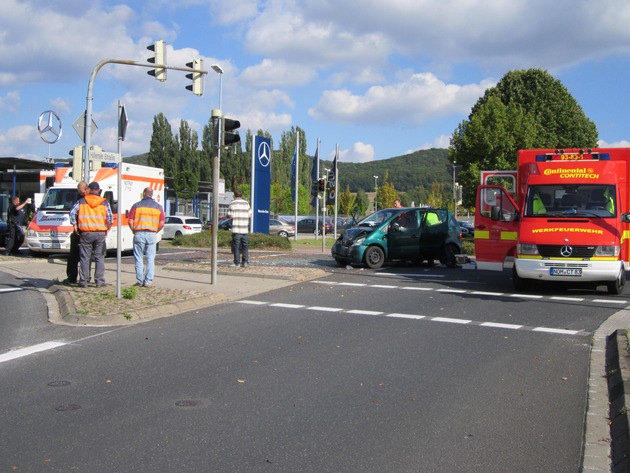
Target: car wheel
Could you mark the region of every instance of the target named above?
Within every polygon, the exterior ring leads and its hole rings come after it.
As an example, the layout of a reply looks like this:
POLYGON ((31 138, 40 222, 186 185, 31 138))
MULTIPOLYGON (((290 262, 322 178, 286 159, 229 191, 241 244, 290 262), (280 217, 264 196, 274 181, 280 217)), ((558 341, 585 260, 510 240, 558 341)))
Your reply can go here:
POLYGON ((617 295, 622 294, 625 283, 625 270, 622 268, 619 275, 616 280, 607 283, 607 289, 609 294, 617 295))
POLYGON ((449 244, 444 247, 443 255, 440 262, 450 268, 454 268, 457 267, 457 263, 456 254, 458 253, 458 249, 454 244, 449 244))
POLYGON ((176 231, 174 235, 175 238, 181 237, 182 236, 182 232, 180 231, 176 231))
POLYGON ((364 261, 367 266, 372 269, 378 269, 382 267, 384 263, 384 252, 380 247, 376 246, 370 246, 366 251, 364 257, 364 261))
POLYGON ((288 233, 285 231, 281 231, 277 234, 281 237, 286 237, 284 238, 288 237, 288 233))
POLYGON ((337 266, 342 267, 346 265, 345 262, 339 259, 335 258, 335 263, 336 261, 337 266))

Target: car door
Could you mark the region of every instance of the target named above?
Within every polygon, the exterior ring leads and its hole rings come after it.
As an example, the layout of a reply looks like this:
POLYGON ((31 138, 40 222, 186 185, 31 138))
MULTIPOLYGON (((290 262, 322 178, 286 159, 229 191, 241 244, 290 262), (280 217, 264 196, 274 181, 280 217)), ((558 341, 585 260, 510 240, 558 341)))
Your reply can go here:
POLYGON ((170 216, 165 218, 165 224, 162 238, 167 239, 173 239, 175 232, 177 224, 181 223, 180 218, 170 216))
POLYGON ((387 241, 387 257, 391 260, 417 260, 419 257, 419 247, 420 237, 419 216, 417 210, 409 210, 398 215, 392 220, 388 226, 387 241))
POLYGON ((448 226, 447 211, 432 209, 428 209, 422 212, 421 219, 421 233, 419 245, 419 252, 422 259, 438 259, 444 243, 448 236, 448 226))

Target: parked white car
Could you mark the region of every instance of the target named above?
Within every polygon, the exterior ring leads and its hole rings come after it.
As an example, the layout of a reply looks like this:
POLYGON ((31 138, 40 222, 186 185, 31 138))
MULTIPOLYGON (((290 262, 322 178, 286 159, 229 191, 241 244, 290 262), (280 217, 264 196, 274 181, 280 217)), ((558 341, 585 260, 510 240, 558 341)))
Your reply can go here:
POLYGON ((165 219, 165 223, 163 231, 162 239, 172 239, 179 236, 197 233, 201 232, 203 226, 201 219, 193 216, 167 216, 165 219))

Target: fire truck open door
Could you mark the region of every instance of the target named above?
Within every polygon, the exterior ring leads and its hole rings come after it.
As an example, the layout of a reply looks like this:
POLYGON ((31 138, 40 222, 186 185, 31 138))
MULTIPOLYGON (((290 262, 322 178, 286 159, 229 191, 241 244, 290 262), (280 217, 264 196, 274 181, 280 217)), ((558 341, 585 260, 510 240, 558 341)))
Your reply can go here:
POLYGON ((493 185, 483 185, 478 187, 475 220, 475 252, 478 269, 501 270, 505 267, 511 267, 514 258, 518 232, 518 224, 520 216, 520 210, 510 194, 504 187, 493 185))

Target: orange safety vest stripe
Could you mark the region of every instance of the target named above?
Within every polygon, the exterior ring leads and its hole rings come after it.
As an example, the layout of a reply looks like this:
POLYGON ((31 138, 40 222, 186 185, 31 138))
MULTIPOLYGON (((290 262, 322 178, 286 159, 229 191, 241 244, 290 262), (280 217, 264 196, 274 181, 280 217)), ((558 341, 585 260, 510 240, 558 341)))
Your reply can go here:
POLYGON ((93 208, 86 203, 81 203, 77 215, 77 223, 80 231, 85 232, 104 232, 108 230, 107 221, 107 211, 105 205, 99 205, 93 208))
POLYGON ((159 227, 161 213, 160 209, 148 207, 137 207, 135 211, 135 217, 133 223, 134 231, 148 231, 157 232, 159 227))

